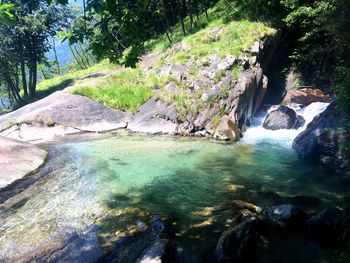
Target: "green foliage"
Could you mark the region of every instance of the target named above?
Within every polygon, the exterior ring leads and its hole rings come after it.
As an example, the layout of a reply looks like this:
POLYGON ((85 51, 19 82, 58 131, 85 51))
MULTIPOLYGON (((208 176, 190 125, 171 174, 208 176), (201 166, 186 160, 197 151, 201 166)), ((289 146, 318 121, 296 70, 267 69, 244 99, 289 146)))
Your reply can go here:
POLYGON ((13 11, 18 10, 18 8, 16 8, 14 4, 10 3, 2 3, 2 1, 0 1, 0 22, 9 26, 13 26, 15 22, 15 16, 13 13, 13 11))

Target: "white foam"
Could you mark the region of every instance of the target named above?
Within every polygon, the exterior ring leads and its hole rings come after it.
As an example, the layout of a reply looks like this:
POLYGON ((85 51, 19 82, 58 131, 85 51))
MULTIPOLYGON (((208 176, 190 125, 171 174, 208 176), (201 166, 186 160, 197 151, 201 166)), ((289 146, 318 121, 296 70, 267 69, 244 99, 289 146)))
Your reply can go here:
MULTIPOLYGON (((305 124, 297 130, 291 130, 283 129, 274 131, 265 129, 262 125, 267 114, 266 112, 263 116, 258 116, 253 119, 251 127, 247 129, 247 131, 243 135, 242 143, 255 144, 262 142, 276 143, 286 147, 291 148, 293 140, 297 137, 297 135, 304 131, 309 123, 317 116, 321 113, 328 107, 329 103, 315 102, 304 108, 296 110, 297 114, 303 116, 305 120, 305 124)), ((271 109, 277 108, 274 105, 271 109)), ((269 112, 270 110, 266 111, 269 112)))

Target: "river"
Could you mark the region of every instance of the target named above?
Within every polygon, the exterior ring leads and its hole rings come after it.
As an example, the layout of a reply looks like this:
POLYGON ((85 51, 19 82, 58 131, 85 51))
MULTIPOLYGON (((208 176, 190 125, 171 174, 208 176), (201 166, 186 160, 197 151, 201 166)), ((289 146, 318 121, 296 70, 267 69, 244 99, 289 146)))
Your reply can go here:
MULTIPOLYGON (((309 212, 317 211, 328 206, 342 205, 341 197, 347 194, 348 185, 319 166, 300 161, 291 147, 294 138, 304 127, 297 131, 267 131, 261 127, 262 118, 256 118, 253 127, 246 132, 241 142, 236 144, 219 143, 211 140, 163 136, 151 136, 123 133, 66 138, 41 146, 49 151, 49 160, 40 171, 26 179, 16 187, 24 187, 16 194, 11 194, 11 190, 0 193, 0 261, 16 261, 50 251, 54 246, 63 246, 71 242, 70 248, 60 261, 73 262, 93 262, 114 246, 114 240, 122 233, 132 232, 144 224, 149 224, 152 218, 156 215, 171 223, 176 237, 192 254, 199 254, 215 244, 220 233, 225 230, 235 205, 244 202, 262 207, 286 203, 294 203, 309 212)), ((308 122, 328 105, 315 103, 302 112, 308 122)))

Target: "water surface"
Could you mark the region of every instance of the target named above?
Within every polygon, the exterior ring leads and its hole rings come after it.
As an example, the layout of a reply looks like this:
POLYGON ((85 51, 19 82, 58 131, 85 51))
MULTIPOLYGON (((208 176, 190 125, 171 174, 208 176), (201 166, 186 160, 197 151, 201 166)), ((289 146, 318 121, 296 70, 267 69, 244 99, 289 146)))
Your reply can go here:
POLYGON ((191 252, 198 255, 214 246, 221 232, 227 228, 234 211, 240 207, 255 205, 261 207, 289 203, 294 204, 310 212, 319 210, 325 207, 337 205, 342 206, 342 197, 347 194, 349 184, 321 167, 300 161, 291 147, 291 142, 296 133, 287 132, 271 133, 257 127, 249 130, 239 144, 227 144, 201 139, 135 135, 120 133, 113 135, 61 140, 44 146, 49 152, 50 157, 48 163, 37 173, 29 177, 14 187, 17 194, 11 194, 11 190, 0 193, 0 261, 12 260, 15 262, 27 257, 50 253, 58 249, 66 249, 64 260, 69 262, 80 261, 90 262, 96 260, 113 246, 116 239, 123 235, 132 233, 150 223, 155 216, 165 219, 177 239, 191 252))

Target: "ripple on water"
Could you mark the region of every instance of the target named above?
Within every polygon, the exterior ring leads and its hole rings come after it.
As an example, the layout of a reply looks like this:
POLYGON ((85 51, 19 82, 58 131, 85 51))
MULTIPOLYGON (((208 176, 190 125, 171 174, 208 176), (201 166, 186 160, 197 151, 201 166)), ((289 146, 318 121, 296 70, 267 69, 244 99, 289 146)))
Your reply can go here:
POLYGON ((65 251, 67 257, 81 255, 88 247, 96 256, 101 254, 121 232, 135 231, 141 222, 150 223, 155 213, 173 223, 172 229, 184 244, 193 249, 203 250, 216 241, 217 233, 223 230, 232 213, 233 207, 244 204, 254 206, 272 205, 282 202, 300 201, 302 197, 312 195, 306 209, 315 209, 332 204, 339 204, 339 195, 345 194, 348 186, 330 176, 320 168, 298 161, 293 151, 278 144, 267 143, 227 145, 201 140, 192 140, 163 137, 151 137, 132 135, 117 135, 97 140, 71 141, 51 146, 51 150, 60 153, 49 161, 41 172, 46 174, 25 190, 4 202, 0 208, 0 260, 38 254, 62 247, 71 242, 70 250, 65 251), (316 202, 312 197, 319 197, 320 202, 316 202))

